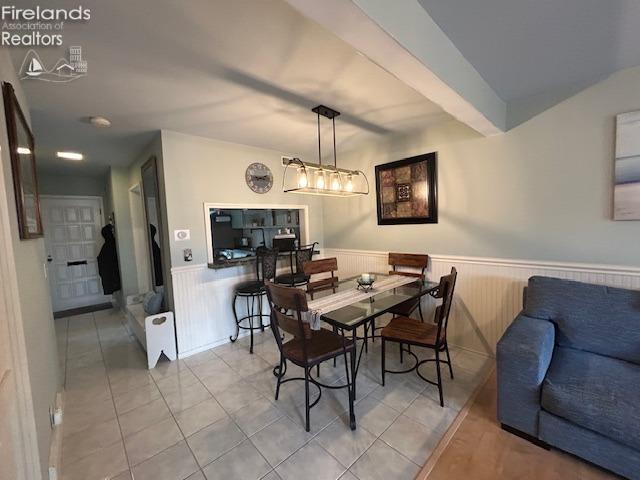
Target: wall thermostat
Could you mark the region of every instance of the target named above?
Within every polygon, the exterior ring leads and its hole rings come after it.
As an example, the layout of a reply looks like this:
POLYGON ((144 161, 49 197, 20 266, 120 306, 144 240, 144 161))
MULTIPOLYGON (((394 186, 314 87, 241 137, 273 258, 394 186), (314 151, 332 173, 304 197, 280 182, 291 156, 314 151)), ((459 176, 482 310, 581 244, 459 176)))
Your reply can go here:
POLYGON ((174 237, 175 241, 182 241, 189 240, 190 238, 190 230, 174 230, 174 237))

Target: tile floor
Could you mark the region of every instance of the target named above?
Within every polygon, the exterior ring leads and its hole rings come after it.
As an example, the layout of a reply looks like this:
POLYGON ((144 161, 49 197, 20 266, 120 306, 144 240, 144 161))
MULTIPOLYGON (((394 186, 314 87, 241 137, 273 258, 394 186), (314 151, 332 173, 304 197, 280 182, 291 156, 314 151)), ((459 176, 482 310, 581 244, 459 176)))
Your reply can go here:
MULTIPOLYGON (((437 389, 424 383, 415 374, 389 375, 386 387, 380 387, 380 341, 365 354, 358 378, 358 398, 355 408, 358 427, 354 433, 348 427, 346 390, 324 390, 320 403, 311 410, 311 433, 304 432, 304 388, 301 381, 283 385, 279 401, 274 401, 275 379, 270 371, 278 359, 278 351, 270 330, 257 337, 254 356, 248 353, 248 337, 176 362, 161 362, 154 370, 147 370, 145 356, 139 344, 127 334, 120 312, 113 310, 56 320, 61 367, 65 375, 66 400, 62 452, 62 479, 67 480, 123 480, 306 479, 413 479, 492 362, 488 358, 452 348, 455 380, 447 379, 444 387, 446 408, 439 407, 437 389)), ((326 364, 320 369, 323 383, 343 382, 344 364, 326 364)), ((389 368, 394 368, 394 350, 387 352, 389 368)), ((297 374, 296 367, 290 365, 288 375, 297 374)))

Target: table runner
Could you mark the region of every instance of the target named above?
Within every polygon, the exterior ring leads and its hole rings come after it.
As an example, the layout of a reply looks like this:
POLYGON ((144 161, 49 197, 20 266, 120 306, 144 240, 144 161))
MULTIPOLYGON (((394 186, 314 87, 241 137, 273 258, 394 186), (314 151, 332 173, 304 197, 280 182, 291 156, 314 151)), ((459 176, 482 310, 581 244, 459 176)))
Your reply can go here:
POLYGON ((308 302, 309 311, 303 313, 303 320, 309 323, 312 330, 320 330, 320 319, 321 315, 369 298, 379 293, 393 289, 406 284, 412 283, 418 280, 418 278, 399 275, 391 275, 387 277, 381 277, 373 283, 373 288, 367 291, 361 289, 357 289, 355 280, 353 289, 339 292, 314 300, 308 302))

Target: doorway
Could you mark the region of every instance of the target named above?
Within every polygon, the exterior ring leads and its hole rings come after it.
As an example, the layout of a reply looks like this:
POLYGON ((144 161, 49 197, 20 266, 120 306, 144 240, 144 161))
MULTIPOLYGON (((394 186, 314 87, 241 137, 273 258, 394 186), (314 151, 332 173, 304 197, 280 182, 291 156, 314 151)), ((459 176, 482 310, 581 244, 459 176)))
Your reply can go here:
POLYGON ((54 313, 105 304, 111 302, 111 295, 104 295, 98 271, 97 256, 103 242, 100 232, 103 225, 102 198, 90 196, 41 196, 41 200, 48 268, 48 276, 54 313))

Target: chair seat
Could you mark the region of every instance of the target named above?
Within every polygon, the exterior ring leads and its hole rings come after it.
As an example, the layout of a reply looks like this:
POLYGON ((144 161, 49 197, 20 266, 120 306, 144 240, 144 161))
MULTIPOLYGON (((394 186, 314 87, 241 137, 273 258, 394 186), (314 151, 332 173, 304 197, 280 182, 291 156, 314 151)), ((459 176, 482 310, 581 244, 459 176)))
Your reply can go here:
POLYGON ((635 449, 640 449, 640 409, 637 402, 640 397, 640 365, 588 352, 557 346, 554 351, 550 367, 543 384, 541 404, 544 410, 584 428, 594 431, 635 449))
MULTIPOLYGON (((324 329, 316 331, 312 331, 312 337, 306 342, 307 352, 307 365, 314 365, 321 362, 335 357, 343 353, 343 340, 347 351, 352 351, 354 347, 353 341, 331 331, 324 329)), ((294 338, 281 346, 285 357, 303 365, 305 364, 302 340, 294 338)))
POLYGON ((254 281, 249 281, 238 284, 235 288, 236 293, 243 295, 249 295, 253 294, 266 293, 266 288, 263 281, 252 280, 254 281))
POLYGON ((428 346, 436 346, 437 328, 436 324, 423 323, 417 320, 408 317, 400 316, 391 320, 389 324, 382 329, 381 335, 382 339, 428 346))
POLYGON ((302 285, 308 282, 310 277, 302 273, 297 273, 295 274, 284 274, 276 276, 275 283, 285 285, 302 285))

